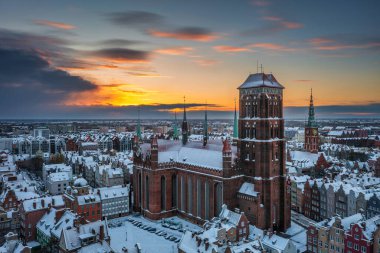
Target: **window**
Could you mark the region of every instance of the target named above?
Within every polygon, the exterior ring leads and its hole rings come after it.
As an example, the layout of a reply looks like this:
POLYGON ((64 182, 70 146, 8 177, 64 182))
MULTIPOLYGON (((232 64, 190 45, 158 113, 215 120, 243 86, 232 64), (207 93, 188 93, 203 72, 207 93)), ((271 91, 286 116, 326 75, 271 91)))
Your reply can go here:
POLYGON ((354 245, 354 249, 357 250, 359 250, 359 245, 355 243, 354 245))
POLYGON ((366 247, 365 246, 361 246, 361 251, 362 253, 366 253, 366 247))
POLYGON ((348 241, 347 243, 347 247, 350 248, 352 248, 352 242, 348 241))
POLYGON ((355 240, 359 240, 359 235, 357 234, 354 235, 355 240))

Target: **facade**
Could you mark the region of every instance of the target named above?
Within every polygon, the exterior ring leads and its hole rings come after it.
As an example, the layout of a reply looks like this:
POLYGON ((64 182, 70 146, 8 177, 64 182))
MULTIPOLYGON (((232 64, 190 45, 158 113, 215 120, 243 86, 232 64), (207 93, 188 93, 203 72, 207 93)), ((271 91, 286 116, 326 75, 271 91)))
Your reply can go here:
POLYGON ((25 242, 35 241, 37 237, 36 226, 40 219, 44 216, 48 209, 53 207, 56 208, 63 208, 65 205, 62 196, 53 196, 51 197, 45 197, 23 201, 23 202, 20 206, 19 212, 20 214, 20 239, 25 242))
POLYGON ((52 173, 47 176, 46 185, 47 188, 50 193, 50 194, 55 195, 63 194, 69 184, 70 180, 69 175, 67 172, 58 172, 56 173, 52 173))
POLYGON ((319 141, 318 128, 315 120, 315 116, 313 100, 312 91, 311 93, 309 109, 308 119, 307 123, 305 127, 305 150, 309 152, 316 153, 318 152, 319 145, 319 141))
POLYGON ((380 216, 376 216, 372 218, 365 221, 360 222, 353 224, 351 224, 350 229, 346 232, 345 237, 345 248, 344 253, 376 253, 379 251, 373 251, 374 245, 375 244, 379 244, 379 241, 374 241, 374 233, 380 231, 380 216))
POLYGON ((113 187, 103 188, 97 189, 100 197, 102 210, 102 219, 110 219, 125 216, 130 212, 129 203, 129 186, 124 187, 120 186, 113 187))
POLYGON ((91 222, 100 220, 103 218, 101 213, 102 209, 99 195, 95 194, 78 195, 74 190, 69 189, 64 195, 64 199, 66 206, 72 210, 81 217, 87 221, 91 222))
POLYGON ((368 199, 367 204, 367 208, 366 215, 367 213, 367 218, 371 218, 377 215, 380 215, 380 192, 376 192, 378 193, 375 193, 368 199))

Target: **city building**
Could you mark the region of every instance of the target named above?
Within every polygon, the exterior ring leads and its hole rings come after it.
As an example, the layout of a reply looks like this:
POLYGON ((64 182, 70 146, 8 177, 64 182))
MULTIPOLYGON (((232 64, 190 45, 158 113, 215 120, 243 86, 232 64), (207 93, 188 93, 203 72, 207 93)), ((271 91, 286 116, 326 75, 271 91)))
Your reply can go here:
POLYGON ((50 173, 47 177, 46 183, 46 187, 50 193, 50 194, 55 195, 63 194, 69 184, 70 180, 69 173, 65 172, 57 172, 55 173, 50 173))
POLYGON ((309 108, 308 119, 307 123, 305 127, 305 150, 309 152, 316 153, 318 152, 319 146, 319 139, 318 128, 317 124, 315 120, 315 115, 314 108, 312 91, 311 90, 310 103, 309 108))
POLYGON ((97 189, 100 197, 102 210, 102 219, 110 219, 124 216, 128 215, 130 211, 129 196, 130 191, 129 186, 125 186, 121 186, 108 187, 97 189))
POLYGON ((290 181, 287 182, 285 164, 285 149, 283 107, 283 87, 272 74, 257 73, 250 75, 244 83, 239 86, 239 131, 237 145, 232 147, 228 139, 222 142, 208 141, 205 147, 200 142, 188 141, 188 132, 189 128, 186 116, 186 107, 184 107, 184 119, 182 125, 182 144, 174 141, 158 140, 153 136, 150 147, 145 144, 140 145, 138 135, 134 141, 134 169, 133 173, 134 209, 141 212, 151 219, 159 219, 179 214, 196 222, 203 222, 219 214, 224 203, 233 208, 237 207, 245 213, 250 222, 260 228, 284 231, 290 226, 290 181))

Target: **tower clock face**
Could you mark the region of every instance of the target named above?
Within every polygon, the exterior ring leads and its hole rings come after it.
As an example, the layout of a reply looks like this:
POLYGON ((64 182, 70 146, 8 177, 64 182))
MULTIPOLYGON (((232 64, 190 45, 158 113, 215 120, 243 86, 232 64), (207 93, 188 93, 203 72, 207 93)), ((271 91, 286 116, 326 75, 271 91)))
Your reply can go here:
POLYGON ((313 135, 316 136, 317 134, 317 130, 315 129, 313 129, 313 135))

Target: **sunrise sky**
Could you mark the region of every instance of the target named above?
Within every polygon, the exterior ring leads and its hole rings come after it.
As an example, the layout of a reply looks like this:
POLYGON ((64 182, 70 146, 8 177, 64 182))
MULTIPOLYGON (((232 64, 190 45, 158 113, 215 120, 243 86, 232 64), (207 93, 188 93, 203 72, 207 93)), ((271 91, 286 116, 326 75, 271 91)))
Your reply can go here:
MULTIPOLYGON (((250 73, 256 73, 258 62, 263 65, 264 72, 272 72, 285 87, 285 110, 287 118, 305 118, 311 87, 313 89, 317 118, 380 117, 380 14, 380 0, 355 1, 348 0, 326 1, 225 0, 159 1, 6 1, 0 0, 0 119, 47 118, 134 118, 137 114, 136 106, 140 105, 142 118, 171 118, 173 110, 180 110, 184 94, 190 110, 202 110, 207 100, 211 118, 227 118, 231 116, 238 87, 250 73)), ((202 113, 192 112, 189 117, 200 117, 202 113)))

